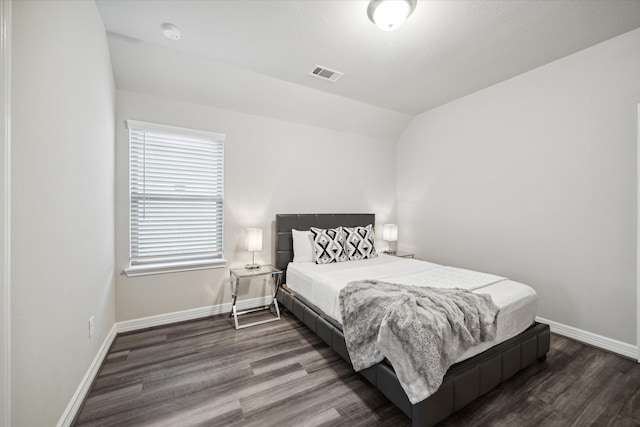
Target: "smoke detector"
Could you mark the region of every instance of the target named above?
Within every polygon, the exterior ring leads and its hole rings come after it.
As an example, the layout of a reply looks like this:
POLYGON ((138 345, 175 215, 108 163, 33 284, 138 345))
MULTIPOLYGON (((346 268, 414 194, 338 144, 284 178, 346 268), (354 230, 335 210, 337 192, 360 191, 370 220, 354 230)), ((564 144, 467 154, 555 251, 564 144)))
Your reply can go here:
POLYGON ((162 31, 163 36, 168 39, 171 40, 176 41, 180 39, 181 37, 181 33, 180 29, 173 24, 169 23, 165 23, 161 25, 162 31))
POLYGON ((309 74, 320 79, 327 81, 334 82, 341 78, 344 74, 334 70, 318 65, 317 64, 309 74))

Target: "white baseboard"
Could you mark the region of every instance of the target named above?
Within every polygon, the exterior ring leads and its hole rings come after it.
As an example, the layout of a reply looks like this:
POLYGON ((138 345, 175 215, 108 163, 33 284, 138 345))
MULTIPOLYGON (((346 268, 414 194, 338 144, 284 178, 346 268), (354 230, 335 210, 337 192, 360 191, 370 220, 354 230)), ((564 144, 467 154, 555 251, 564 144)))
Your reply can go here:
POLYGON ((566 325, 539 317, 536 317, 536 321, 540 323, 548 324, 552 332, 556 333, 593 346, 640 361, 640 355, 638 352, 638 346, 636 346, 603 336, 566 325))
MULTIPOLYGON (((116 323, 118 333, 128 332, 142 329, 190 320, 231 312, 231 303, 225 303, 216 305, 202 307, 175 312, 124 321, 116 323)), ((238 310, 243 310, 268 305, 271 301, 271 296, 265 296, 246 300, 238 301, 237 306, 238 310)))
POLYGON ((84 376, 66 408, 57 425, 59 427, 66 427, 71 425, 87 394, 104 360, 111 345, 117 334, 116 324, 114 324, 105 339, 98 352, 94 358, 88 370, 84 376))
MULTIPOLYGON (((56 427, 66 427, 70 426, 88 393, 95 377, 100 369, 110 347, 118 333, 127 332, 189 320, 231 312, 231 302, 215 305, 135 319, 115 323, 108 334, 64 412, 56 427)), ((270 295, 246 300, 238 301, 237 308, 241 310, 270 305, 271 300, 270 295)))

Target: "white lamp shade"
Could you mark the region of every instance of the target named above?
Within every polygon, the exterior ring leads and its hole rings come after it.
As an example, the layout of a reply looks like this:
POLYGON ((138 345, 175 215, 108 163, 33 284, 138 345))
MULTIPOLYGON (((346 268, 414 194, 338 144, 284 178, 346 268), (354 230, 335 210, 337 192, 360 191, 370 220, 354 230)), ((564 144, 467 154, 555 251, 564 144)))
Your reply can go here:
POLYGON ((251 252, 257 251, 261 251, 263 243, 262 238, 262 229, 258 228, 246 228, 245 232, 246 244, 246 249, 251 252))
POLYGON ((383 240, 388 241, 397 241, 397 235, 398 229, 397 225, 393 224, 384 224, 383 227, 383 240))
POLYGON ((416 7, 416 0, 371 0, 367 10, 370 20, 376 24, 378 28, 384 31, 391 31, 396 29, 401 26, 416 7))

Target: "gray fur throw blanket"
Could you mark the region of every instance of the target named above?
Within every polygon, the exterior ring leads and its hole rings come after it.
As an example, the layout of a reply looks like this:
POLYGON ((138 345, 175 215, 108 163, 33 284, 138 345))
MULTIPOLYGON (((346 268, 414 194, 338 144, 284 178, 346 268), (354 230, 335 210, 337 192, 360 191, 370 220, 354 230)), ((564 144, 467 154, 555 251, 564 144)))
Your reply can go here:
POLYGON ((448 368, 470 347, 478 343, 495 339, 499 309, 488 295, 475 293, 461 289, 408 286, 370 280, 351 282, 339 291, 339 301, 346 344, 354 369, 359 372, 387 358, 392 364, 400 383, 412 404, 422 401, 435 392, 441 384, 448 368))

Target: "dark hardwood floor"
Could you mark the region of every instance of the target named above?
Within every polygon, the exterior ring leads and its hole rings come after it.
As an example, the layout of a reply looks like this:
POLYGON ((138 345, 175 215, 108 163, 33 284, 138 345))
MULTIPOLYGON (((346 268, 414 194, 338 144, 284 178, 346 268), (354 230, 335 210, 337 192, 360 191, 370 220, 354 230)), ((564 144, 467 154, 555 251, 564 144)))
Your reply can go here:
MULTIPOLYGON (((411 421, 302 324, 285 311, 282 320, 236 331, 227 316, 218 316, 121 335, 117 337, 76 420, 76 426, 317 426, 372 426, 376 425, 409 426, 411 421)), ((443 422, 442 426, 640 426, 640 365, 632 361, 553 334, 552 343, 546 362, 534 364, 443 422)))

